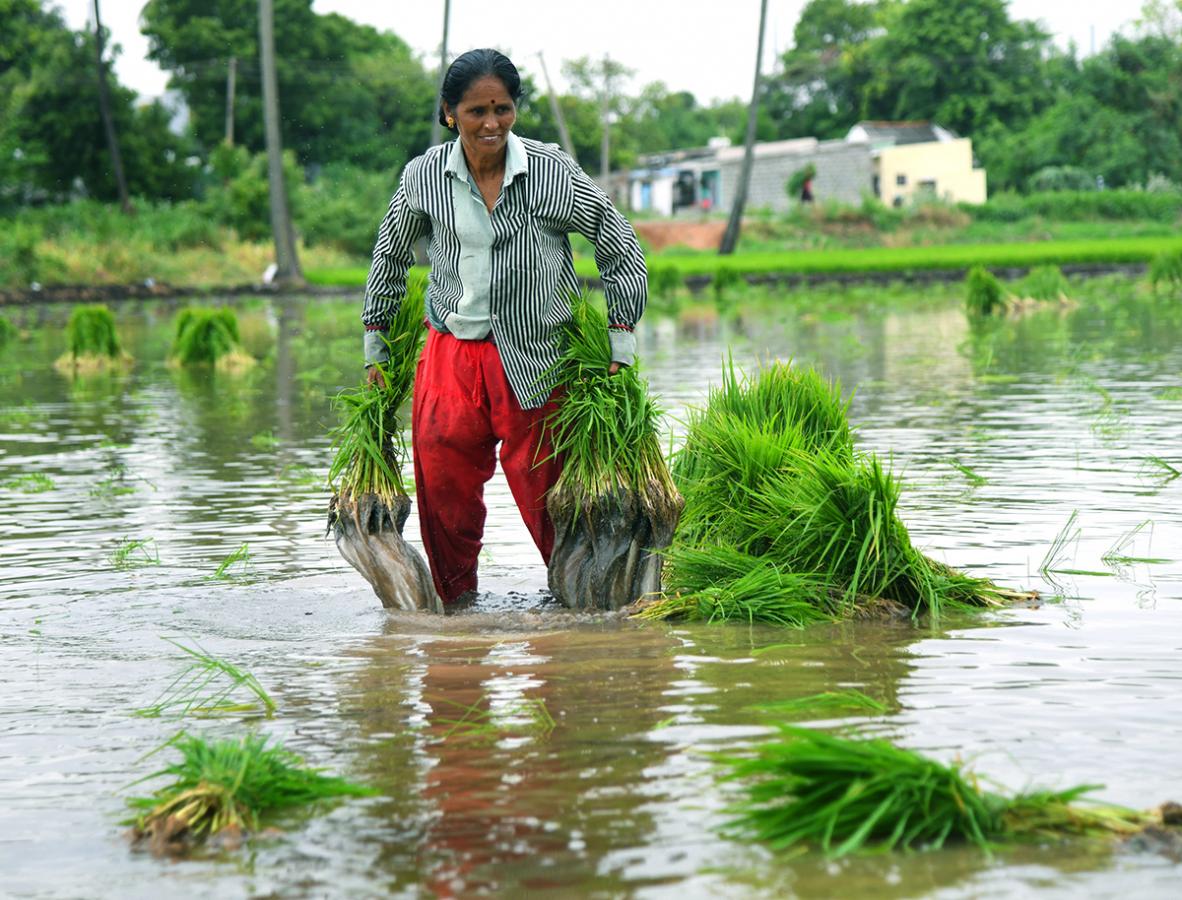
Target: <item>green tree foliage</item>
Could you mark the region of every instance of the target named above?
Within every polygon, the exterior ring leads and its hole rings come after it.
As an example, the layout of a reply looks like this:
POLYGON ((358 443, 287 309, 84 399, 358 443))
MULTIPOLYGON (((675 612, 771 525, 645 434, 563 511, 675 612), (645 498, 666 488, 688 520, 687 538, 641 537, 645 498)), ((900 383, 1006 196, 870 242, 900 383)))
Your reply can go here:
MULTIPOLYGON (((0 205, 60 199, 79 193, 105 200, 116 198, 116 188, 99 110, 93 33, 69 31, 56 8, 45 9, 35 0, 0 0, 0 129, 0 205)), ((136 107, 134 92, 120 85, 109 72, 112 105, 131 193, 158 199, 178 199, 192 194, 196 172, 185 164, 188 146, 168 130, 169 112, 158 103, 136 107)))
MULTIPOLYGON (((374 169, 397 168, 427 146, 435 103, 435 82, 404 41, 393 34, 356 23, 338 14, 315 14, 311 0, 275 0, 275 37, 284 147, 292 148, 302 164, 344 161, 374 169)), ((239 60, 234 117, 235 140, 256 152, 264 147, 258 53, 257 0, 149 0, 141 15, 142 29, 151 42, 149 56, 171 74, 171 84, 181 91, 191 111, 193 132, 204 147, 213 147, 223 139, 229 58, 239 60)))

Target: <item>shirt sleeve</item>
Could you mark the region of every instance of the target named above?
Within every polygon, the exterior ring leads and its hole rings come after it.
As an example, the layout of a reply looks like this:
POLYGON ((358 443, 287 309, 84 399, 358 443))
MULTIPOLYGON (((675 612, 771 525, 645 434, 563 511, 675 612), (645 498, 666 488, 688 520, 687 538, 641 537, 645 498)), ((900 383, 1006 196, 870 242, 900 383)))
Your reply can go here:
POLYGON ((644 312, 647 300, 647 274, 644 256, 635 233, 627 219, 614 207, 606 193, 575 164, 572 173, 574 195, 570 229, 584 235, 595 247, 595 258, 606 297, 609 325, 616 329, 632 330, 644 312))
POLYGON ((431 232, 430 219, 414 200, 414 162, 405 168, 398 188, 390 202, 388 210, 380 225, 366 284, 362 321, 368 330, 386 330, 406 293, 407 274, 414 262, 414 243, 431 232))

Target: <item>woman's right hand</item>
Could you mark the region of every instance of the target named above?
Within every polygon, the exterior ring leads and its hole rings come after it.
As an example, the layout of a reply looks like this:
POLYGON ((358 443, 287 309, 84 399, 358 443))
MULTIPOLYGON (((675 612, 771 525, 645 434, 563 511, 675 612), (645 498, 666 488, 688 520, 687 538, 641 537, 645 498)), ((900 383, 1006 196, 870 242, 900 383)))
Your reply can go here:
POLYGON ((372 365, 367 368, 367 374, 366 383, 369 385, 377 385, 381 390, 387 387, 384 377, 380 368, 376 365, 372 365))

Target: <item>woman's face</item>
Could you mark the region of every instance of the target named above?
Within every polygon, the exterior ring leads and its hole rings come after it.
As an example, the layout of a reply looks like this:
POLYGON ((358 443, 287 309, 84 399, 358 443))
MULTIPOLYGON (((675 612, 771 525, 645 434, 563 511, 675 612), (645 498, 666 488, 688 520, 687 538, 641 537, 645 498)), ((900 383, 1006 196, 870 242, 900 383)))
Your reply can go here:
POLYGON ((444 104, 445 112, 455 120, 463 146, 469 159, 473 161, 484 161, 504 156, 507 138, 516 118, 516 107, 502 81, 494 75, 487 75, 473 82, 454 109, 444 104))

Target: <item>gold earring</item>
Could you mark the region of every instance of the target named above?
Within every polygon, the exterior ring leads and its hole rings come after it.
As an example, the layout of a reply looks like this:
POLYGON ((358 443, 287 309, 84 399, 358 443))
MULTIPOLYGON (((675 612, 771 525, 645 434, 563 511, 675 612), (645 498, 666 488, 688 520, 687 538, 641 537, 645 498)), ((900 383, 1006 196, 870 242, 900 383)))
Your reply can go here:
POLYGON ((447 122, 448 128, 453 128, 455 124, 455 122, 454 118, 450 117, 448 117, 447 122))

